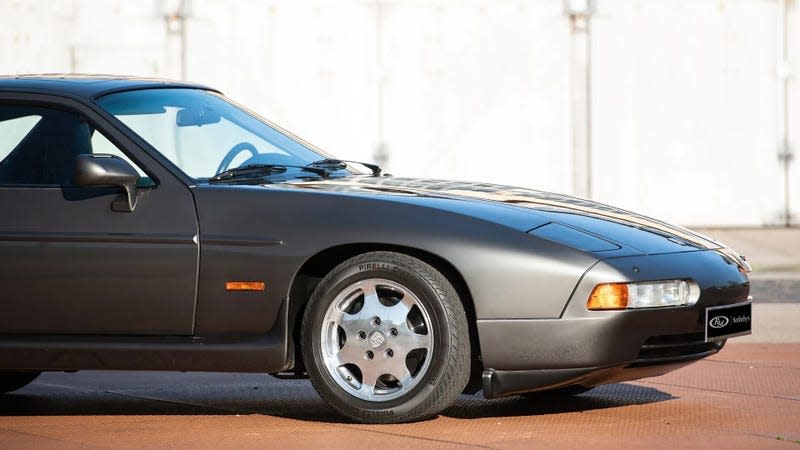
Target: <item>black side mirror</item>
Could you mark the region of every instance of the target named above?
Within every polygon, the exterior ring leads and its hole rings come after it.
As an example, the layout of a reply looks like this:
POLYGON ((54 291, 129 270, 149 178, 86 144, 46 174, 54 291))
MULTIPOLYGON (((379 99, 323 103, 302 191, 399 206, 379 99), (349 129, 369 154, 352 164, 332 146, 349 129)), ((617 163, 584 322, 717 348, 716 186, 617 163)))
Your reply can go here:
POLYGON ((136 188, 136 184, 139 178, 138 172, 126 161, 114 155, 102 154, 80 154, 76 158, 73 181, 75 185, 84 187, 117 186, 121 187, 126 191, 122 198, 112 202, 112 209, 121 212, 132 212, 138 202, 138 194, 136 188))

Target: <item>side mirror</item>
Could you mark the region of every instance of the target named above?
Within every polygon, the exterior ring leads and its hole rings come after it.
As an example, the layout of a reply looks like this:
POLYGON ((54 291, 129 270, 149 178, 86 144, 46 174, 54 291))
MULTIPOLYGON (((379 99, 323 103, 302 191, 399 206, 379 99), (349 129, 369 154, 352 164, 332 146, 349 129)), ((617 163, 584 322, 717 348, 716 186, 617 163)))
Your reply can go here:
POLYGON ((135 186, 140 174, 126 161, 114 155, 102 154, 80 154, 76 158, 73 181, 75 185, 84 187, 117 186, 122 187, 125 191, 123 197, 112 202, 112 210, 123 212, 132 212, 138 202, 138 194, 135 186))

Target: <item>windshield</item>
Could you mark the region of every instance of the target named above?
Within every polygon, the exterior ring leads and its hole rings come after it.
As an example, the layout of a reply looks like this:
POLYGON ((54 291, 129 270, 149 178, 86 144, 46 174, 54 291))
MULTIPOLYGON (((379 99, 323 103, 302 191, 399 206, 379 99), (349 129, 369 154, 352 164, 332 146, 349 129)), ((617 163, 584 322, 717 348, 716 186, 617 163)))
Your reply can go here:
MULTIPOLYGON (((125 124, 188 175, 197 180, 206 180, 222 172, 242 166, 259 165, 279 165, 289 167, 301 167, 328 157, 256 118, 251 114, 228 102, 220 94, 198 89, 148 89, 110 94, 99 99, 98 104, 125 124)), ((291 170, 299 176, 309 176, 309 171, 291 170)))

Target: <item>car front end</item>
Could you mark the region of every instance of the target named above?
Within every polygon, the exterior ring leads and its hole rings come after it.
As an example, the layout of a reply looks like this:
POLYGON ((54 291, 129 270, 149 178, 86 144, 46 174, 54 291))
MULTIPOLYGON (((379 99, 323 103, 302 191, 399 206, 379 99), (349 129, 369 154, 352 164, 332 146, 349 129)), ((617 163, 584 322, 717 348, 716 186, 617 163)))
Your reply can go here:
POLYGON ((482 349, 484 366, 482 382, 484 395, 489 398, 576 385, 588 388, 598 385, 660 375, 719 352, 728 338, 750 333, 751 305, 746 267, 718 249, 677 253, 610 258, 600 261, 585 273, 560 316, 553 319, 477 320, 482 349), (640 304, 621 304, 619 290, 626 287, 632 298, 637 290, 640 304), (658 299, 643 302, 641 292, 657 295, 658 299), (598 295, 607 297, 597 301, 598 295))

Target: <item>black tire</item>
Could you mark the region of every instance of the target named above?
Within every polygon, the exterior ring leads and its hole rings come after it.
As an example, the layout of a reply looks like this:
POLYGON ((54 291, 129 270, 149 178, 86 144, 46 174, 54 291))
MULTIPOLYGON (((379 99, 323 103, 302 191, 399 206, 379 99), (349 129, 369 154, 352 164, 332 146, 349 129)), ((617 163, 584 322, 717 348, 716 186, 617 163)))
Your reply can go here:
POLYGON ((35 380, 42 372, 0 372, 0 394, 2 394, 20 389, 35 380))
POLYGON ((352 420, 365 423, 397 423, 419 420, 433 416, 452 404, 469 380, 470 356, 468 327, 463 306, 454 288, 442 274, 428 264, 407 255, 391 252, 373 252, 354 257, 335 267, 319 284, 308 303, 302 324, 302 346, 304 363, 314 387, 324 400, 340 413, 352 420), (341 363, 347 359, 340 354, 364 355, 363 360, 351 364, 341 363), (367 316, 379 317, 386 310, 384 321, 365 321, 367 316), (367 302, 367 292, 375 293, 369 297, 372 301, 367 302), (403 373, 402 378, 394 376, 396 371, 403 373), (374 383, 367 382, 367 378, 376 379, 374 383), (424 348, 408 350, 418 345, 424 348), (392 353, 395 344, 397 355, 392 353))
POLYGON ((533 401, 545 401, 556 400, 560 398, 565 398, 582 394, 592 389, 578 385, 569 386, 543 391, 539 391, 520 394, 520 396, 533 401))

